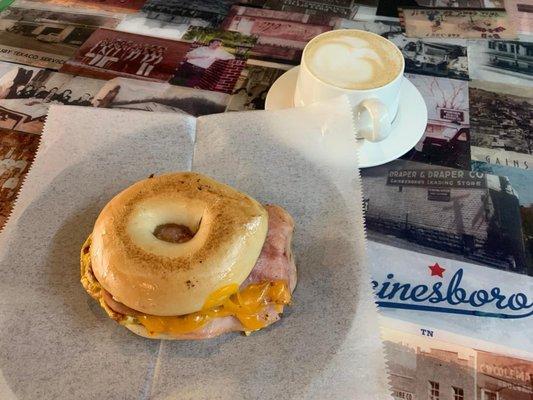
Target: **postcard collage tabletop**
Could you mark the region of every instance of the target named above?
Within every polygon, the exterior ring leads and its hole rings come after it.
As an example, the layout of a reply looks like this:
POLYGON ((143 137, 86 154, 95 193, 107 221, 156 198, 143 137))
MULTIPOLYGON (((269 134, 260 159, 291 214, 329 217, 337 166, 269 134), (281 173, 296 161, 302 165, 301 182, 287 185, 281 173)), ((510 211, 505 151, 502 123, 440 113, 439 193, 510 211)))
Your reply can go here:
POLYGON ((0 399, 258 399, 531 400, 533 396, 533 84, 533 5, 527 0, 49 0, 0 1, 0 399), (299 276, 294 298, 277 324, 248 336, 232 333, 202 342, 149 340, 135 336, 107 318, 106 312, 85 294, 80 282, 79 252, 101 209, 115 194, 142 178, 178 170, 202 172, 256 198, 260 203, 283 205, 295 220, 294 251, 299 276), (263 111, 272 84, 299 65, 306 43, 319 34, 344 28, 372 32, 394 42, 405 59, 404 78, 421 94, 428 112, 423 138, 397 160, 359 170, 352 114, 345 98, 294 109, 263 111))

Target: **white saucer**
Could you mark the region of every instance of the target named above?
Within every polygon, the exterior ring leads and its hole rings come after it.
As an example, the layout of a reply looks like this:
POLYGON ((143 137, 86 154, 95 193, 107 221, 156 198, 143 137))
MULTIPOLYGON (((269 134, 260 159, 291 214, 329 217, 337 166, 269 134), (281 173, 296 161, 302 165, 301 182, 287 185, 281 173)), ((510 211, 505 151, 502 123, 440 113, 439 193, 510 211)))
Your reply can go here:
MULTIPOLYGON (((400 104, 398 113, 393 123, 391 134, 384 140, 380 142, 370 142, 366 140, 358 140, 359 168, 365 168, 380 165, 398 158, 414 147, 424 134, 427 123, 427 109, 424 99, 418 90, 408 79, 404 77, 400 95, 400 104)), ((274 110, 290 108, 294 107, 293 97, 299 68, 298 66, 287 71, 276 80, 268 92, 265 103, 265 110, 274 110)))

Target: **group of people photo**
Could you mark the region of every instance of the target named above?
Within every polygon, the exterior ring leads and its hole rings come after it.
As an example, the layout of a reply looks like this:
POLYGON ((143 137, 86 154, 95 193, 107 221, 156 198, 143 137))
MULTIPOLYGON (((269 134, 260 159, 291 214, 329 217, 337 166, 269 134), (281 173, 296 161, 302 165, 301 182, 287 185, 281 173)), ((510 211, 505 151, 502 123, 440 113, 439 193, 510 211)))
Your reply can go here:
POLYGON ((143 35, 105 29, 98 29, 87 42, 82 45, 75 57, 65 63, 60 70, 60 72, 106 80, 118 77, 129 77, 143 80, 165 82, 178 86, 183 86, 231 94, 248 57, 248 53, 256 41, 255 37, 235 32, 192 26, 179 41, 162 38, 153 38, 143 35))
POLYGON ((114 71, 141 76, 148 77, 156 66, 163 61, 167 48, 163 46, 146 43, 141 43, 119 38, 105 38, 96 43, 89 51, 84 54, 83 63, 89 66, 105 69, 110 69, 114 71))
POLYGON ((53 87, 47 90, 46 86, 42 85, 38 87, 34 87, 31 83, 19 89, 16 93, 16 98, 25 99, 37 99, 44 103, 57 102, 67 105, 90 106, 92 105, 92 100, 93 96, 89 93, 85 93, 77 98, 73 98, 72 91, 71 89, 65 89, 60 91, 58 87, 53 87))
MULTIPOLYGON (((47 103, 56 102, 68 105, 88 106, 92 105, 93 95, 90 90, 79 88, 67 83, 71 81, 72 77, 48 70, 26 67, 11 68, 7 65, 9 71, 2 76, 0 80, 0 99, 25 99, 36 100, 36 103, 47 103)), ((27 105, 31 105, 29 102, 23 102, 27 105)))
POLYGON ((0 127, 23 132, 39 134, 42 130, 47 113, 51 105, 93 106, 95 95, 105 82, 99 80, 81 77, 75 77, 45 69, 20 66, 16 67, 6 63, 0 63, 0 127))

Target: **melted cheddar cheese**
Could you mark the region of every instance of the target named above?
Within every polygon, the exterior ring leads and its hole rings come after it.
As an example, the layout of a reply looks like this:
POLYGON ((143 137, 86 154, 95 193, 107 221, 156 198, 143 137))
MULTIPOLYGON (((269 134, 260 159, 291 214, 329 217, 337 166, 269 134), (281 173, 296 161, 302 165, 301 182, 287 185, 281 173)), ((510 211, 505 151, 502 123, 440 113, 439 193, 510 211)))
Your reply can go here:
POLYGON ((160 333, 174 335, 189 333, 201 328, 214 319, 220 317, 232 316, 238 319, 247 332, 255 331, 263 328, 271 323, 273 315, 269 316, 268 312, 272 309, 278 314, 282 312, 285 305, 289 304, 291 300, 291 293, 287 282, 279 280, 252 284, 239 291, 239 285, 235 284, 222 287, 210 295, 200 311, 182 316, 170 316, 166 317, 149 315, 138 315, 134 316, 118 314, 109 307, 103 298, 101 286, 92 273, 90 254, 91 237, 89 237, 82 247, 81 256, 81 282, 88 293, 100 303, 110 317, 122 324, 141 323, 151 335, 160 333))
POLYGON ((137 316, 139 321, 151 334, 162 333, 179 335, 192 332, 202 327, 215 318, 230 316, 236 317, 247 331, 254 331, 263 328, 269 324, 270 320, 267 312, 269 307, 273 305, 275 312, 281 312, 284 306, 290 302, 291 294, 285 281, 274 281, 250 285, 239 291, 238 285, 234 284, 223 287, 210 295, 201 311, 182 316, 176 316, 164 317, 148 315, 137 316))

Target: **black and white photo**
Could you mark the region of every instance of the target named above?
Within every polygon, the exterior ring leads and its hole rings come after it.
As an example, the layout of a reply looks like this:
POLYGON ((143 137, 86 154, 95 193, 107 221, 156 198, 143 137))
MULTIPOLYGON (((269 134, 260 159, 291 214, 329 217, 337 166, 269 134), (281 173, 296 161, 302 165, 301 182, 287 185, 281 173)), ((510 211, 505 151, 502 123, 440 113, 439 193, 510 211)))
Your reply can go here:
POLYGON ((172 85, 165 83, 150 82, 125 78, 114 78, 106 83, 94 97, 91 104, 95 107, 131 109, 158 112, 184 113, 195 116, 224 112, 230 96, 222 93, 172 85))
POLYGON ((533 96, 527 97, 528 91, 522 86, 518 86, 485 81, 472 81, 469 86, 471 125, 472 160, 485 161, 492 163, 507 165, 529 170, 533 164, 533 121, 531 117, 533 113, 533 96))
POLYGON ((10 129, 35 134, 41 133, 49 108, 53 104, 106 108, 118 108, 156 112, 182 113, 197 116, 225 112, 230 99, 229 94, 177 86, 167 83, 151 82, 126 78, 115 78, 108 81, 83 77, 36 68, 0 62, 0 71, 4 71, 0 78, 0 128, 10 129))
POLYGON ((303 13, 309 15, 315 19, 315 23, 327 22, 327 18, 333 16, 351 19, 361 15, 371 16, 376 14, 377 4, 377 0, 361 0, 359 1, 349 0, 270 0, 264 0, 262 6, 263 8, 283 11, 303 13), (320 18, 325 18, 321 22, 320 18))
POLYGON ((55 11, 17 7, 10 7, 0 15, 0 60, 8 61, 46 68, 59 69, 70 57, 74 56, 77 50, 92 34, 100 26, 115 27, 121 19, 110 16, 103 16, 78 12, 55 11))
POLYGON ((148 18, 160 20, 166 22, 180 23, 217 27, 222 23, 230 8, 237 1, 231 0, 147 0, 141 11, 145 12, 148 18))
POLYGON ((401 158, 425 163, 461 169, 470 169, 470 134, 468 81, 413 74, 405 74, 406 78, 417 87, 425 101, 428 113, 428 122, 423 136, 413 149, 401 158))
POLYGON ((68 59, 74 55, 81 44, 91 36, 95 28, 71 25, 58 22, 50 22, 37 24, 12 20, 0 19, 0 60, 20 63, 40 67, 59 69, 68 59))
POLYGON ((416 0, 416 2, 419 6, 428 7, 432 7, 457 8, 504 8, 504 0, 416 0))
POLYGON ((365 213, 369 239, 403 249, 491 267, 512 272, 533 275, 533 266, 526 254, 518 196, 507 178, 470 171, 434 166, 402 160, 397 160, 390 163, 361 171, 364 191, 365 213))
POLYGON ((12 5, 0 13, 0 18, 5 19, 38 24, 52 22, 59 22, 76 26, 84 26, 96 28, 98 27, 115 28, 121 20, 121 16, 106 14, 107 15, 87 12, 83 9, 79 9, 71 11, 52 9, 46 9, 22 7, 16 5, 12 5))
POLYGON ((471 79, 490 81, 515 85, 522 85, 533 90, 533 43, 528 42, 485 40, 478 40, 476 41, 469 41, 468 48, 468 58, 470 74, 471 79))
POLYGON ((95 95, 105 83, 105 81, 81 77, 77 77, 44 69, 24 67, 11 64, 11 69, 0 77, 0 127, 29 133, 40 134, 49 108, 53 104, 85 106, 92 106, 92 101, 95 95))

